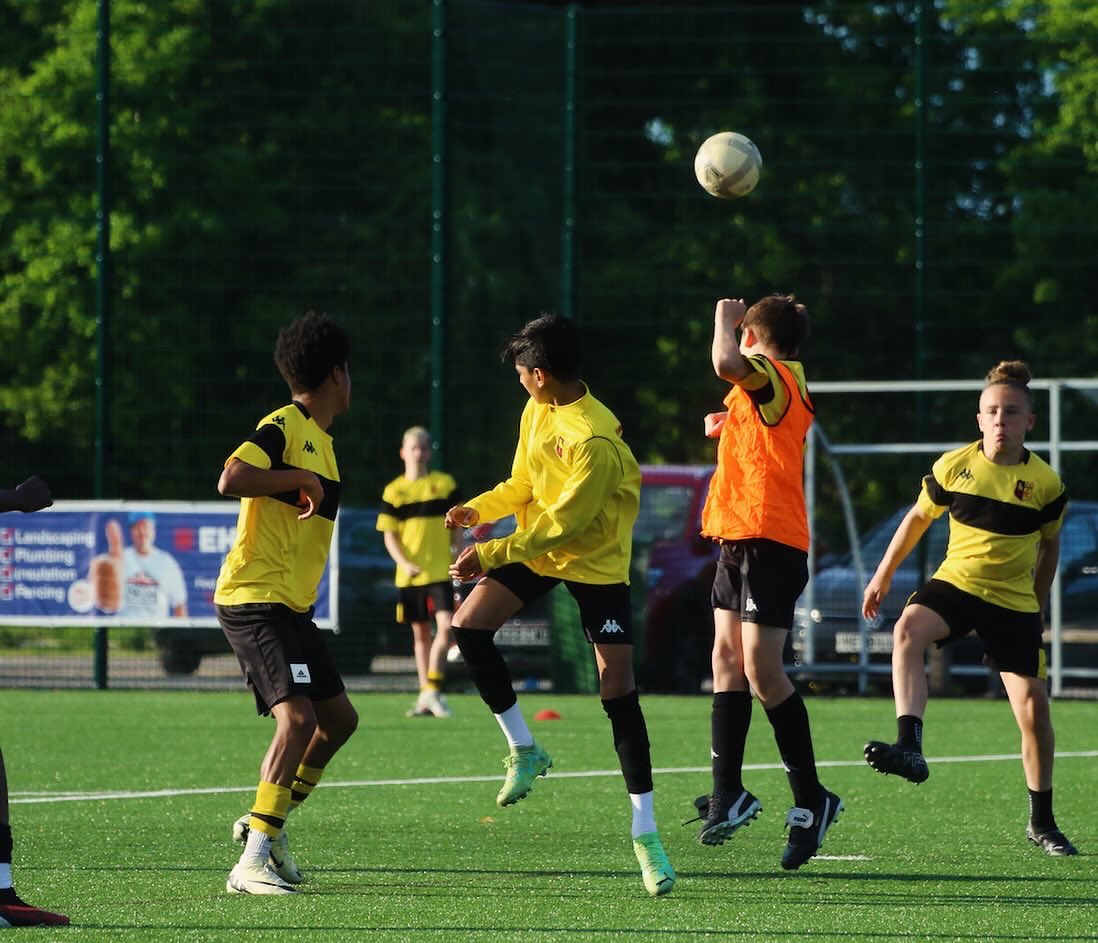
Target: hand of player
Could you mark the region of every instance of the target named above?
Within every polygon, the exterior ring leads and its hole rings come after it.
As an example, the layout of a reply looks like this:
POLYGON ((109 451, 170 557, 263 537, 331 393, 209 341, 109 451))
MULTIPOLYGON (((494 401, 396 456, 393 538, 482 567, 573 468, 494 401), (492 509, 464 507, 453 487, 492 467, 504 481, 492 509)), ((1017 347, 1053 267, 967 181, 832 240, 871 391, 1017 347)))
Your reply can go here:
POLYGON ((707 438, 718 438, 728 416, 727 410, 723 412, 715 412, 707 414, 704 419, 704 431, 707 438))
POLYGON ((34 512, 53 505, 52 499, 48 485, 43 479, 33 475, 14 489, 21 503, 17 509, 25 513, 34 512))
POLYGON ((891 578, 875 574, 865 589, 862 606, 862 615, 868 623, 877 619, 882 604, 890 589, 891 578))
POLYGON ((323 487, 316 475, 312 473, 307 484, 299 488, 299 499, 296 506, 303 509, 298 515, 298 520, 305 520, 315 515, 324 497, 323 487))
POLYGON ((479 560, 476 545, 471 545, 465 548, 449 568, 449 574, 452 579, 469 582, 483 575, 483 569, 479 560))
POLYGON ((732 329, 739 327, 747 311, 747 307, 743 299, 722 298, 716 303, 715 314, 716 319, 722 322, 727 328, 732 329))
POLYGON ((415 564, 410 562, 405 562, 402 567, 408 575, 408 576, 413 578, 417 576, 422 572, 422 568, 415 564))
POLYGON ((466 507, 462 505, 456 505, 447 511, 445 517, 445 526, 450 529, 455 529, 461 527, 470 527, 475 525, 479 519, 479 513, 474 509, 466 507))

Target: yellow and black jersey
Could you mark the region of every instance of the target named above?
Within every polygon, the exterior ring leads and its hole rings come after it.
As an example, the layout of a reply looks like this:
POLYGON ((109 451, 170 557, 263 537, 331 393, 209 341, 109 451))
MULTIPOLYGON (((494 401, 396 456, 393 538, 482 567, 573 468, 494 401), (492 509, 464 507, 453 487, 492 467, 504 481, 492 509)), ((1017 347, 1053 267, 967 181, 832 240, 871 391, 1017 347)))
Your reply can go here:
POLYGON ((298 492, 292 491, 264 497, 242 498, 235 541, 222 566, 214 594, 215 604, 227 606, 249 603, 280 603, 303 613, 315 603, 320 580, 326 563, 339 504, 341 485, 331 437, 315 423, 304 406, 295 402, 262 418, 254 434, 234 451, 225 464, 235 458, 259 468, 281 470, 301 467, 317 474, 325 494, 315 516, 299 521, 298 492))
POLYGON ((488 522, 515 513, 519 528, 509 536, 478 545, 479 560, 486 570, 521 561, 539 575, 598 585, 628 582, 632 543, 632 529, 639 510, 640 472, 638 463, 621 436, 621 424, 607 407, 586 391, 580 399, 565 406, 527 402, 520 421, 520 432, 510 478, 465 504, 478 511, 481 521, 488 522))
POLYGON ((946 559, 933 576, 990 603, 1017 611, 1032 612, 1040 610, 1034 587, 1034 572, 1040 540, 1057 536, 1066 507, 1066 493, 1059 475, 1041 458, 1026 450, 1021 464, 1005 466, 995 464, 983 454, 981 441, 941 455, 924 481, 917 504, 935 519, 948 510, 950 517, 950 533, 946 559))
POLYGON ((424 585, 449 580, 448 568, 451 561, 451 533, 444 525, 445 512, 460 501, 456 480, 445 472, 433 471, 414 480, 401 476, 389 483, 384 490, 376 527, 379 531, 396 533, 406 557, 422 570, 413 578, 399 565, 396 570, 395 586, 399 587, 424 585))

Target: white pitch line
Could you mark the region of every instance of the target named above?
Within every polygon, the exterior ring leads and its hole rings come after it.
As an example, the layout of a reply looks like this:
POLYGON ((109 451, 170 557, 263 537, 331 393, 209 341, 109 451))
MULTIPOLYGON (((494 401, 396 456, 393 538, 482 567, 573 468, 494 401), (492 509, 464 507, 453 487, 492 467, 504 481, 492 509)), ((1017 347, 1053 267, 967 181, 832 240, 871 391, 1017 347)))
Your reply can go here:
MULTIPOLYGON (((36 792, 11 792, 10 799, 11 804, 27 804, 161 798, 194 795, 213 795, 239 793, 254 793, 255 785, 135 791, 70 791, 54 793, 36 792)), ((499 775, 485 776, 427 777, 392 779, 325 781, 324 788, 366 788, 391 786, 447 785, 499 781, 499 775)), ((927 757, 930 764, 1017 761, 1021 759, 1020 754, 990 754, 981 755, 942 757, 927 757)), ((619 769, 578 771, 552 771, 553 779, 619 777, 621 773, 619 769)), ((653 775, 682 774, 711 774, 710 766, 654 768, 653 775)), ((817 760, 817 768, 861 768, 865 761, 817 760)), ((1057 752, 1056 759, 1085 758, 1098 758, 1098 750, 1057 752)), ((744 764, 744 771, 776 771, 784 769, 781 764, 744 764)))

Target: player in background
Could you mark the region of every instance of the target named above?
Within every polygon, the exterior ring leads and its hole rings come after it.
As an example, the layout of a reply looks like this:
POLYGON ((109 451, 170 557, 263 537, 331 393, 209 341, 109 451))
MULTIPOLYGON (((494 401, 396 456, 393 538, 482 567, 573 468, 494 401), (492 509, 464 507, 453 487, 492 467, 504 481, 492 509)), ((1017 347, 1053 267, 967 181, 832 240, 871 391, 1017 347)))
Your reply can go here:
POLYGON ((448 569, 461 544, 460 531, 448 531, 444 522, 446 510, 458 499, 457 484, 451 475, 429 469, 432 452, 429 431, 421 426, 414 426, 404 433, 399 454, 404 463, 404 473, 389 483, 384 490, 376 528, 383 532, 386 549, 396 564, 395 583, 398 589, 397 621, 410 623, 420 690, 416 703, 406 716, 450 717, 451 712, 441 691, 444 682, 454 605, 454 592, 448 569), (436 625, 432 641, 432 617, 436 625))
POLYGON ((584 633, 594 647, 603 707, 609 718, 632 809, 632 839, 645 886, 651 895, 669 894, 677 878, 661 845, 654 816, 652 772, 648 736, 633 673, 633 637, 628 579, 633 527, 639 508, 640 472, 613 413, 595 399, 580 378, 580 341, 572 321, 558 316, 544 315, 527 323, 506 345, 502 359, 512 364, 529 398, 521 416, 518 442, 509 479, 447 512, 448 527, 468 527, 515 514, 519 527, 509 536, 466 547, 449 571, 453 577, 467 582, 485 574, 457 610, 453 632, 469 673, 508 741, 507 773, 496 802, 505 807, 527 796, 535 780, 553 766, 551 756, 534 741, 517 701, 509 671, 492 637, 502 624, 562 581, 579 606, 584 633))
MULTIPOLYGON (((0 928, 60 925, 67 925, 70 921, 67 916, 43 910, 25 903, 16 893, 12 880, 13 840, 9 815, 8 792, 6 773, 2 752, 0 752, 0 928)), ((48 507, 53 503, 47 482, 34 475, 13 489, 0 489, 0 512, 17 511, 31 513, 48 507)))
POLYGON ((807 582, 808 522, 803 490, 804 445, 814 414, 802 366, 795 358, 808 332, 808 311, 791 296, 770 295, 747 308, 741 298, 717 301, 711 354, 714 372, 732 386, 724 401, 728 411, 707 416, 706 434, 718 438, 717 463, 703 511, 702 534, 722 543, 712 593, 715 626, 711 725, 712 793, 694 801, 702 823, 698 839, 705 845, 720 845, 761 811, 760 801, 742 785, 744 748, 752 713, 751 690, 766 710, 795 800, 786 822, 789 834, 780 865, 794 870, 814 856, 844 805, 818 781, 807 708, 783 669, 783 652, 792 626, 795 602, 807 582))
POLYGON ((923 658, 931 643, 941 647, 974 631, 985 647, 987 662, 999 672, 1021 734, 1022 760, 1029 796, 1028 840, 1054 856, 1075 855, 1077 850, 1058 828, 1053 813, 1052 791, 1055 736, 1051 720, 1042 616, 1059 560, 1059 535, 1067 504, 1065 488, 1058 474, 1023 444, 1036 423, 1028 367, 1020 361, 1003 361, 989 371, 976 416, 982 439, 939 457, 923 481, 918 500, 901 522, 863 596, 863 613, 868 620, 877 617, 895 571, 938 517, 949 513, 950 534, 946 558, 929 582, 911 596, 893 630, 892 672, 897 721, 897 742, 870 741, 865 747, 865 760, 875 770, 921 784, 929 775, 921 738, 929 693, 923 658))
POLYGON ((213 596, 219 621, 237 657, 260 714, 273 716, 277 727, 260 769, 260 780, 251 812, 234 823, 234 838, 246 845, 226 884, 229 893, 292 894, 303 877, 289 852, 284 824, 289 812, 308 798, 333 756, 355 731, 358 718, 312 614, 328 553, 339 503, 341 483, 329 429, 334 419, 347 411, 350 403, 349 340, 344 331, 327 317, 310 312, 281 329, 273 358, 291 393, 293 401, 262 418, 253 434, 228 457, 217 485, 220 494, 241 497, 236 539, 222 566, 213 596))

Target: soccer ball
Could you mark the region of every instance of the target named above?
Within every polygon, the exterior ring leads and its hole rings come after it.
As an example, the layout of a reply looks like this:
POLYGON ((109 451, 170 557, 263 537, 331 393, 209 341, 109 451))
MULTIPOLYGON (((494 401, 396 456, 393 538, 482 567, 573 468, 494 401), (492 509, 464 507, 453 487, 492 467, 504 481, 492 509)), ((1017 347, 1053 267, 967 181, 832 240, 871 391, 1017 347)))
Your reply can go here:
POLYGON ((722 131, 711 136, 704 141, 696 153, 694 164, 695 175, 702 188, 715 197, 727 199, 744 196, 752 191, 758 182, 762 165, 761 155, 753 142, 745 136, 736 132, 722 131))

